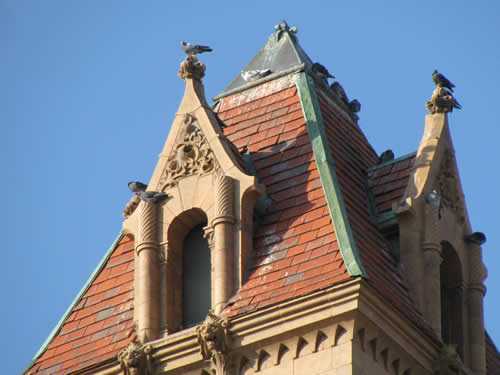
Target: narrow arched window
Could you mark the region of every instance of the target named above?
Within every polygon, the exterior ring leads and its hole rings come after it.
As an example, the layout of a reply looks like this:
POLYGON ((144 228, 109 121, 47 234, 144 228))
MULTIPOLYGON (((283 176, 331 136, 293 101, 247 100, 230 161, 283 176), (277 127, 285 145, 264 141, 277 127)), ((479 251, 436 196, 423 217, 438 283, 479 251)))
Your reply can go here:
POLYGON ((462 289, 463 283, 461 262, 454 248, 449 243, 442 243, 442 261, 440 270, 441 280, 441 312, 442 338, 445 343, 457 346, 457 352, 463 360, 464 349, 463 351, 463 300, 462 289))
POLYGON ((182 307, 183 315, 182 324, 184 329, 202 322, 211 306, 211 266, 210 251, 207 240, 204 237, 203 225, 196 225, 186 236, 183 243, 182 256, 182 307))

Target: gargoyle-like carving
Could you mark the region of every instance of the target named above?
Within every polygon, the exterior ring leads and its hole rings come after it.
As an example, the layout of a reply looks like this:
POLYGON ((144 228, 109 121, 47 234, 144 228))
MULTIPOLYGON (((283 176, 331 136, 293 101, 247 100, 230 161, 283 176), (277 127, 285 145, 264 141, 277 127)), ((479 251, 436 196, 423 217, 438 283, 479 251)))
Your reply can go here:
POLYGON ((459 190, 454 164, 453 151, 447 150, 441 163, 440 174, 438 178, 438 185, 437 190, 441 197, 441 202, 444 206, 449 208, 453 212, 454 212, 460 222, 464 222, 464 207, 463 198, 459 190))
POLYGON ((123 371, 123 375, 153 375, 151 353, 152 349, 150 345, 143 345, 136 341, 133 341, 121 352, 117 356, 117 358, 123 371))
POLYGON ((230 346, 230 323, 228 319, 219 317, 210 310, 207 315, 204 322, 196 328, 198 338, 198 342, 200 346, 200 352, 204 360, 210 360, 213 367, 217 375, 221 375, 225 374, 227 363, 227 357, 230 346))
POLYGON ((123 217, 126 218, 133 214, 133 213, 139 204, 140 202, 140 198, 138 195, 134 194, 134 195, 131 199, 127 204, 126 207, 122 213, 123 217))
POLYGON ((178 71, 178 76, 183 79, 190 79, 201 80, 205 73, 206 66, 197 59, 195 55, 188 55, 185 60, 181 63, 179 73, 178 71))
POLYGON ((426 107, 430 112, 431 114, 440 113, 446 113, 450 112, 455 108, 459 109, 461 106, 452 95, 450 92, 442 87, 438 86, 434 91, 432 96, 430 100, 426 103, 426 107))
POLYGON ((179 179, 193 175, 204 175, 216 170, 216 159, 197 123, 196 117, 186 113, 184 120, 184 127, 181 141, 174 148, 167 161, 166 167, 160 180, 161 191, 176 186, 179 179))

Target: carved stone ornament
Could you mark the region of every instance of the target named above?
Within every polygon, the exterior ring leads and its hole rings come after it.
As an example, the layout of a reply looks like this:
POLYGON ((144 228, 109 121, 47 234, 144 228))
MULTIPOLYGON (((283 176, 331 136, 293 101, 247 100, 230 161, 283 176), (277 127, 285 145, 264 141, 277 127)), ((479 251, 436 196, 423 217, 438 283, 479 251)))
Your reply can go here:
POLYGON ((117 355, 117 358, 123 371, 123 375, 153 375, 151 353, 152 349, 150 345, 143 345, 135 341, 129 344, 126 349, 125 349, 117 355))
POLYGON ((430 112, 431 114, 440 113, 446 113, 451 112, 454 108, 458 108, 457 103, 455 99, 450 92, 443 88, 438 86, 434 91, 432 96, 430 100, 426 103, 426 107, 430 112))
POLYGON ((297 28, 295 26, 291 27, 287 24, 285 20, 282 21, 282 22, 274 27, 276 31, 275 34, 276 42, 279 42, 283 34, 284 33, 288 33, 292 39, 293 40, 297 37, 293 34, 295 34, 298 32, 297 28))
POLYGON ((198 342, 200 346, 200 352, 204 360, 210 360, 214 370, 215 370, 217 375, 221 375, 226 373, 226 369, 228 364, 227 357, 230 345, 230 323, 228 319, 217 316, 210 309, 204 322, 196 328, 198 338, 198 342))
POLYGON ((441 201, 442 205, 448 208, 456 215, 459 222, 461 223, 465 220, 464 215, 464 207, 463 198, 459 190, 454 164, 453 150, 448 149, 445 153, 444 157, 441 163, 440 174, 438 178, 438 185, 437 190, 441 197, 441 201))
POLYGON ((205 73, 206 66, 197 59, 195 55, 188 55, 185 60, 181 63, 179 73, 178 71, 178 76, 183 79, 190 79, 201 80, 205 73))
POLYGON ((173 149, 167 161, 166 167, 160 180, 161 191, 176 186, 179 179, 193 175, 205 175, 214 171, 217 165, 215 157, 198 125, 196 118, 190 114, 186 114, 184 118, 184 126, 181 139, 173 149))
POLYGON ((126 207, 122 213, 123 217, 126 218, 133 214, 133 213, 139 204, 140 202, 140 197, 136 194, 134 194, 130 201, 127 203, 126 207))

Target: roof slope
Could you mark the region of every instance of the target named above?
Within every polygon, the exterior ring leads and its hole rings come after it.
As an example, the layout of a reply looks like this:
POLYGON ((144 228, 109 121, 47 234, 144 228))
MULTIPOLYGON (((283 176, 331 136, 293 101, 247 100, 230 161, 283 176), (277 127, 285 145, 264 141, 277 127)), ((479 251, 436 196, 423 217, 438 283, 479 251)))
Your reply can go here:
POLYGON ((487 375, 493 375, 498 374, 500 370, 500 354, 497 349, 495 345, 486 331, 485 330, 486 350, 486 355, 487 375))
POLYGON ((220 117, 227 126, 223 133, 239 148, 248 148, 259 178, 266 186, 266 191, 273 201, 254 236, 254 263, 250 270, 248 280, 240 291, 231 301, 231 305, 226 311, 227 315, 239 314, 311 292, 350 278, 342 259, 325 197, 293 76, 286 76, 242 93, 223 98, 218 109, 220 117))
POLYGON ((56 329, 54 333, 36 356, 30 366, 24 373, 42 375, 66 374, 103 361, 116 359, 116 354, 128 345, 133 338, 133 301, 134 293, 133 288, 134 266, 134 243, 132 237, 120 235, 118 239, 105 256, 101 263, 56 329))

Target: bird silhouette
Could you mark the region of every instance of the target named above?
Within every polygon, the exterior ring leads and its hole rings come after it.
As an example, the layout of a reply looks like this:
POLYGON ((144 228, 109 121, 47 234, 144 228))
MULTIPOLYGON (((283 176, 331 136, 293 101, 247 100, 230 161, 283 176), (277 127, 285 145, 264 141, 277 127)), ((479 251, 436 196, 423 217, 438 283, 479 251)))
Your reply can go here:
POLYGON ((432 74, 432 78, 434 83, 439 87, 447 88, 449 91, 453 93, 453 88, 456 86, 448 80, 444 75, 440 73, 436 70, 434 70, 432 74))

